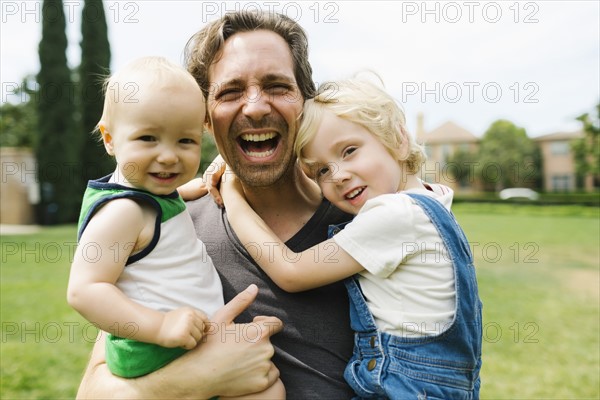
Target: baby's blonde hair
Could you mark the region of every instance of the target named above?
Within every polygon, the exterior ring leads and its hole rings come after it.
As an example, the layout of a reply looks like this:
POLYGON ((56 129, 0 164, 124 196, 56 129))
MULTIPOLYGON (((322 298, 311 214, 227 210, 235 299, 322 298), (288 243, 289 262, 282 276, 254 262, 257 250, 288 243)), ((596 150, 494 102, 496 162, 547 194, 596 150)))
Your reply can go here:
POLYGON ((314 162, 303 156, 303 149, 314 137, 321 123, 324 111, 328 110, 337 116, 364 127, 382 143, 394 158, 403 163, 409 173, 418 173, 426 158, 424 150, 406 130, 404 113, 393 97, 376 85, 363 79, 353 78, 344 80, 327 82, 320 85, 314 98, 305 102, 298 134, 295 143, 294 149, 299 161, 310 171, 314 162), (400 154, 404 146, 405 151, 400 154), (405 140, 407 145, 403 146, 405 140))
POLYGON ((103 89, 105 95, 104 100, 103 113, 100 120, 93 131, 100 133, 100 124, 110 125, 112 113, 115 107, 122 103, 138 103, 136 96, 139 90, 139 75, 143 73, 151 75, 152 80, 151 84, 158 84, 175 81, 180 82, 186 85, 192 85, 199 88, 198 84, 189 72, 182 66, 176 64, 163 57, 155 56, 148 56, 133 60, 117 72, 105 80, 103 89))

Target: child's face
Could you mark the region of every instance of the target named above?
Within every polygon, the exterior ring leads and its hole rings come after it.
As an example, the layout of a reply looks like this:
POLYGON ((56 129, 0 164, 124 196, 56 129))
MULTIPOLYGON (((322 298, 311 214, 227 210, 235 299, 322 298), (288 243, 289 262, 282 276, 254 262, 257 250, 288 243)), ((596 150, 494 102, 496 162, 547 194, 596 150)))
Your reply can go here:
POLYGON ((138 89, 137 95, 131 96, 116 105, 109 131, 102 134, 108 153, 114 155, 117 161, 116 182, 126 186, 143 189, 155 194, 168 194, 195 177, 199 167, 204 116, 204 102, 200 89, 188 83, 176 84, 169 82, 162 84, 148 84, 142 80, 136 82, 138 89))
POLYGON ((367 200, 383 194, 395 193, 402 189, 402 172, 399 162, 391 155, 383 144, 363 126, 346 120, 337 116, 329 111, 325 111, 320 125, 314 137, 303 150, 305 157, 317 163, 312 171, 325 197, 336 206, 342 210, 352 214, 357 214, 367 200))

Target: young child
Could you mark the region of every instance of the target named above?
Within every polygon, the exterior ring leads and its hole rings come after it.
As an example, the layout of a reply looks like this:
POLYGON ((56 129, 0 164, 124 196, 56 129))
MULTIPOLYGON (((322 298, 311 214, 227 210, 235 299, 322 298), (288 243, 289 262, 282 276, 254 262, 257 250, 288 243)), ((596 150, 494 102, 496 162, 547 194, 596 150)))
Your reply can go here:
POLYGON ((354 354, 345 371, 345 378, 360 398, 425 399, 478 399, 481 358, 481 309, 472 257, 467 240, 450 211, 453 191, 441 185, 430 185, 418 179, 417 174, 425 157, 422 150, 406 131, 404 115, 392 97, 375 85, 356 79, 322 84, 315 99, 306 101, 296 144, 296 152, 304 171, 317 182, 325 197, 342 210, 357 216, 331 239, 295 255, 272 232, 246 202, 236 179, 225 179, 221 186, 229 221, 247 250, 268 275, 285 291, 300 291, 328 284, 345 278, 350 300, 351 324, 356 333, 354 354))
MULTIPOLYGON (((129 379, 155 371, 199 344, 208 328, 208 318, 223 305, 221 282, 203 243, 198 240, 190 217, 176 188, 196 176, 200 163, 201 141, 205 116, 204 97, 197 83, 185 69, 159 57, 146 57, 130 63, 107 82, 104 109, 98 128, 108 154, 115 157, 117 165, 114 174, 89 183, 85 193, 79 223, 79 241, 71 270, 68 289, 68 303, 89 320, 108 333, 106 349, 107 364, 112 373, 129 379)), ((279 382, 253 398, 284 398, 283 386, 279 382)))

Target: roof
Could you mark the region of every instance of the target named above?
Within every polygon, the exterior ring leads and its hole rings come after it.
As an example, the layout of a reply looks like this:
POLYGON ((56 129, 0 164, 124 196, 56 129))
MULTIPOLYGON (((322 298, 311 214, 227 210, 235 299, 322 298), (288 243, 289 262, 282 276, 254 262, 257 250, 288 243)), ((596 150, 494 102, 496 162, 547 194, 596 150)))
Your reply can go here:
POLYGON ((581 130, 577 131, 567 132, 558 132, 544 135, 532 138, 535 141, 552 141, 567 140, 578 139, 584 137, 584 132, 581 130))
POLYGON ((448 121, 433 130, 420 135, 418 139, 426 144, 441 143, 472 143, 480 141, 476 136, 464 128, 451 121, 448 121))

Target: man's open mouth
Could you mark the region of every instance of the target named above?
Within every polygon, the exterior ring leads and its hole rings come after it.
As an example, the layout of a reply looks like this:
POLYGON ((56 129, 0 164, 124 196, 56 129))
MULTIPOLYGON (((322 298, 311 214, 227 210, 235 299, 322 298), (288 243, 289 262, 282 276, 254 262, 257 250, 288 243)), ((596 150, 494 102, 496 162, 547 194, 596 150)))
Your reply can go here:
POLYGON ((237 138, 240 147, 247 156, 258 158, 264 158, 271 155, 275 152, 281 136, 274 132, 268 132, 270 133, 250 134, 244 134, 237 138))

